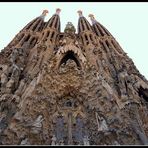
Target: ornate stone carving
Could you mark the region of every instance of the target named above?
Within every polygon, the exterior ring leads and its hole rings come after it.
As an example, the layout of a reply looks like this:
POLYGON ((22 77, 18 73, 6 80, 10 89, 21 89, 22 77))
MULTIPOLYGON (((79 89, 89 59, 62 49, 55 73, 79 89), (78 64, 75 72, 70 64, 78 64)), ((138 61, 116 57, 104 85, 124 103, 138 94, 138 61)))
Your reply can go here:
POLYGON ((98 131, 104 131, 102 132, 108 131, 108 127, 106 121, 103 116, 100 117, 96 111, 96 118, 98 126, 98 131))
POLYGON ((69 21, 66 25, 64 32, 68 34, 75 34, 76 30, 72 23, 70 22, 69 21))
POLYGON ((148 128, 147 109, 148 105, 147 101, 148 95, 148 82, 139 72, 130 58, 122 51, 117 42, 107 29, 94 19, 94 15, 90 15, 93 25, 90 24, 79 10, 78 33, 73 24, 69 22, 66 26, 64 32, 60 32, 60 9, 57 9, 56 13, 52 16, 50 20, 44 23, 44 20, 47 10, 43 11, 42 15, 36 18, 25 27, 0 54, 0 144, 5 145, 94 145, 147 145, 148 128))

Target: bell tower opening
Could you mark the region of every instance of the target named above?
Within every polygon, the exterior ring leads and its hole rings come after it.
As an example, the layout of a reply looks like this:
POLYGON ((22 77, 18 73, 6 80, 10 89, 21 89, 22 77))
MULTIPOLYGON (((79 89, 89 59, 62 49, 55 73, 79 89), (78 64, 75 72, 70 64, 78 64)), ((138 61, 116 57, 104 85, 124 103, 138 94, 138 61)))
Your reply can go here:
POLYGON ((63 63, 65 66, 70 59, 72 63, 74 61, 79 69, 81 66, 79 60, 78 61, 77 56, 73 51, 69 51, 67 52, 66 53, 62 59, 59 65, 59 68, 63 63))

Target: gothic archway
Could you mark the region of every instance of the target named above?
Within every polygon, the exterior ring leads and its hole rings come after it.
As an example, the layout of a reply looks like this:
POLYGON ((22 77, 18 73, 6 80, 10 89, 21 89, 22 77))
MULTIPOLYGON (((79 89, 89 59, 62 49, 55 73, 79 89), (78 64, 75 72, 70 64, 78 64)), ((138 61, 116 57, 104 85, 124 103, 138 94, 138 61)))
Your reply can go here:
POLYGON ((74 61, 79 69, 81 68, 81 65, 77 55, 72 51, 67 51, 62 58, 59 63, 59 67, 58 65, 59 68, 62 64, 66 65, 67 61, 70 60, 74 61))

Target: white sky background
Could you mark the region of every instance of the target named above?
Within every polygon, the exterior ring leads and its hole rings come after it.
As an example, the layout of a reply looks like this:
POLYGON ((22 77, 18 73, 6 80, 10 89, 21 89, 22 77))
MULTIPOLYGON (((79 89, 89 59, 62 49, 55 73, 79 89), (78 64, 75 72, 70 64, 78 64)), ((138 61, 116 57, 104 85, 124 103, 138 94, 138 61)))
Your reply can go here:
POLYGON ((68 3, 62 2, 32 2, 20 2, 4 3, 4 2, 0 4, 0 50, 7 46, 8 44, 23 27, 36 17, 40 15, 44 9, 48 9, 49 13, 44 21, 47 21, 55 12, 55 8, 61 8, 62 10, 60 14, 61 26, 61 31, 63 31, 67 22, 71 21, 77 29, 78 17, 77 10, 82 10, 84 15, 90 23, 88 16, 91 13, 93 13, 97 21, 99 21, 102 25, 106 27, 116 39, 123 49, 133 61, 140 72, 143 75, 148 79, 148 70, 147 66, 148 62, 148 3, 136 3, 106 2, 66 2, 68 3))

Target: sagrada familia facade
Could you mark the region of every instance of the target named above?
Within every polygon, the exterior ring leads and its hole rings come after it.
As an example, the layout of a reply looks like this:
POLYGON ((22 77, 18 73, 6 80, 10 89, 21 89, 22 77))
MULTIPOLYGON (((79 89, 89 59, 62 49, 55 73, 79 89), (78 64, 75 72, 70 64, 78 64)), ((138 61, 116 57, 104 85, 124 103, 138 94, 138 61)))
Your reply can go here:
POLYGON ((140 74, 133 62, 123 50, 117 41, 107 29, 95 19, 94 15, 89 15, 92 24, 83 16, 82 11, 78 11, 78 34, 73 24, 69 21, 62 33, 60 29, 60 9, 58 8, 53 16, 46 23, 44 19, 48 11, 44 10, 42 14, 34 19, 24 27, 4 49, 0 53, 0 145, 148 145, 148 82, 145 77, 140 74))

